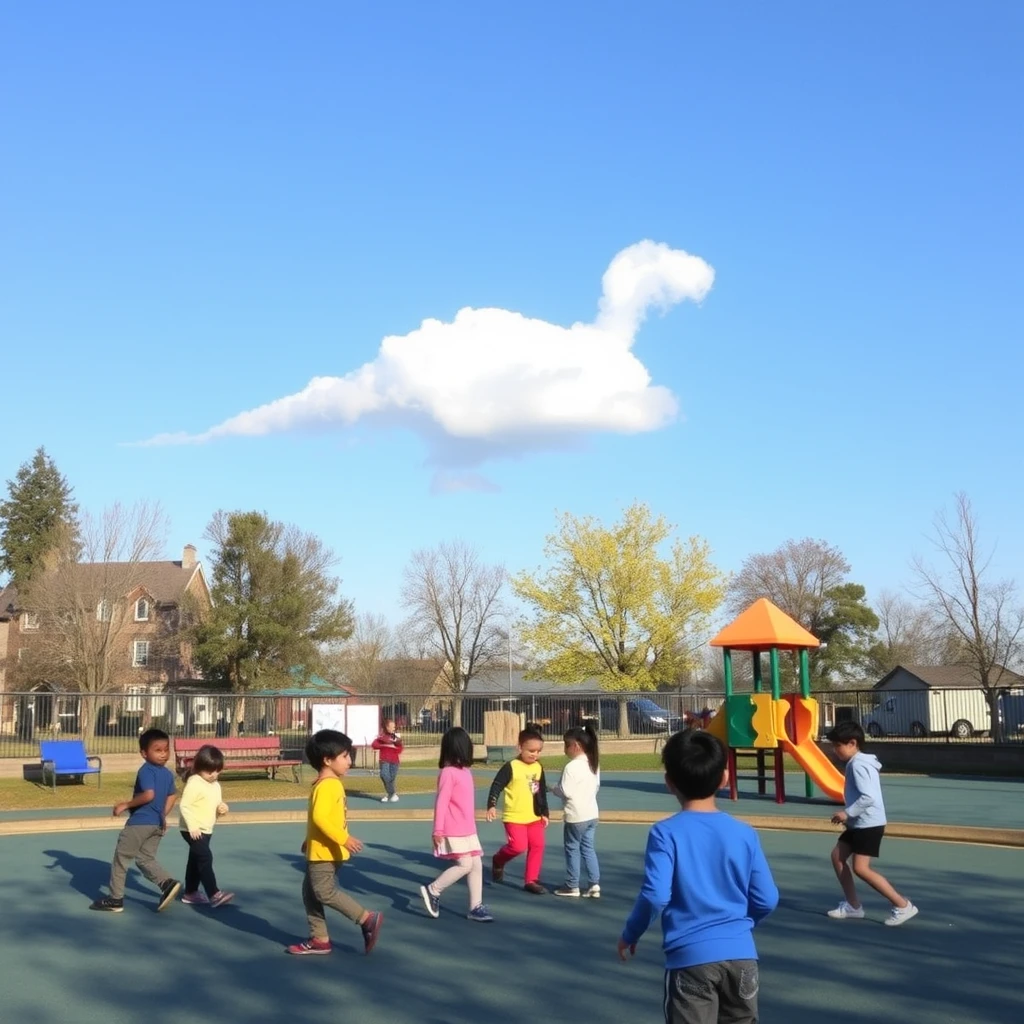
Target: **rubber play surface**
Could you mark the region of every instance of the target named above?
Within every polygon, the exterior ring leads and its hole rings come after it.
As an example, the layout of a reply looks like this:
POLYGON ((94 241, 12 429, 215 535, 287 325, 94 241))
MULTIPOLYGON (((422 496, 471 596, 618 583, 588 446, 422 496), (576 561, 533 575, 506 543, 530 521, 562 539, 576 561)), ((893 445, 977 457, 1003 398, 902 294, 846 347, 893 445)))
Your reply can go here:
MULTIPOLYGON (((4 1019, 26 1024, 176 1022, 190 1018, 256 1024, 293 1020, 358 1018, 378 1024, 512 1024, 585 1020, 590 1024, 641 1024, 661 1021, 660 931, 655 925, 628 966, 616 962, 614 943, 639 885, 646 826, 601 825, 598 839, 605 896, 600 902, 530 896, 516 887, 522 868, 511 864, 506 885, 484 889, 497 921, 487 926, 465 921, 465 888, 447 892, 439 921, 425 916, 416 888, 437 872, 428 850, 428 822, 360 822, 367 850, 341 873, 342 884, 368 907, 385 910, 386 922, 377 950, 364 958, 357 929, 338 917, 330 923, 336 951, 324 958, 292 958, 282 948, 306 933, 300 898, 302 825, 221 826, 214 839, 220 883, 238 893, 236 903, 215 912, 178 905, 157 916, 153 889, 136 874, 130 875, 124 914, 103 916, 86 909, 107 879, 114 831, 0 837, 0 986, 4 1019)), ((1019 850, 886 839, 880 868, 922 908, 920 916, 899 930, 883 927, 886 905, 868 896, 866 921, 832 922, 823 915, 839 898, 828 860, 830 836, 767 832, 760 836, 783 895, 781 907, 757 932, 762 961, 762 1020, 815 1024, 841 1016, 845 1024, 891 1021, 1008 1024, 1020 1021, 1024 1005, 1014 979, 1020 965, 1024 854, 1019 850)), ((551 826, 544 877, 551 886, 561 881, 561 828, 551 826)), ((180 872, 186 847, 173 832, 160 847, 163 863, 180 872)), ((480 827, 486 851, 497 849, 502 832, 497 824, 480 827)))

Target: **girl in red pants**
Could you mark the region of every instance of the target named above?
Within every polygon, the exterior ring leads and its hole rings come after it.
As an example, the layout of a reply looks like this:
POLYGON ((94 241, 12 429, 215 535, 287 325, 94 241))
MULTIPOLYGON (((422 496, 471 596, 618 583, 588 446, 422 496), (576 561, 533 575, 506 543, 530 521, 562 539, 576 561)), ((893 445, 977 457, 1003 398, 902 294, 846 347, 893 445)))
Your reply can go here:
POLYGON ((549 819, 546 782, 543 768, 538 760, 543 747, 543 736, 537 727, 528 725, 518 736, 519 755, 499 770, 489 790, 486 816, 488 821, 494 821, 498 798, 503 790, 504 800, 502 817, 508 842, 492 858, 492 879, 496 884, 502 881, 506 863, 526 851, 525 890, 536 895, 546 894, 547 890, 539 881, 544 854, 545 832, 549 819))

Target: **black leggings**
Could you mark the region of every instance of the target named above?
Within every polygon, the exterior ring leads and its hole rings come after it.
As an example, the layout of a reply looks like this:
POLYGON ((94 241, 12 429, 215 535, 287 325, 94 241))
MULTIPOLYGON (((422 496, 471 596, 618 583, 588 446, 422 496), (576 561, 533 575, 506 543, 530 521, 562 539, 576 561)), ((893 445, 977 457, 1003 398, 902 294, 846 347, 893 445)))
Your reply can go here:
POLYGON ((195 893, 201 884, 209 898, 213 897, 218 888, 213 868, 213 855, 210 846, 212 835, 203 833, 199 839, 194 839, 186 832, 181 833, 189 847, 189 851, 184 881, 186 893, 195 893))

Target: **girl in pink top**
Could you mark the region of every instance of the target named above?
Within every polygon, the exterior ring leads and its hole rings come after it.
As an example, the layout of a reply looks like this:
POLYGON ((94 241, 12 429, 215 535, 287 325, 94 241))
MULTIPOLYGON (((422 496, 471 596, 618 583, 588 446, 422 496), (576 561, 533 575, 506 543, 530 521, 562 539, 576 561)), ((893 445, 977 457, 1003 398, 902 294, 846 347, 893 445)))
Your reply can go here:
POLYGON ((471 770, 473 755, 472 741, 464 729, 452 726, 442 737, 432 836, 434 856, 454 862, 429 885, 420 887, 420 893, 427 912, 434 918, 439 918, 441 893, 460 879, 466 876, 469 892, 469 920, 480 922, 493 922, 493 917, 482 901, 483 878, 481 845, 476 830, 475 807, 475 790, 471 770))

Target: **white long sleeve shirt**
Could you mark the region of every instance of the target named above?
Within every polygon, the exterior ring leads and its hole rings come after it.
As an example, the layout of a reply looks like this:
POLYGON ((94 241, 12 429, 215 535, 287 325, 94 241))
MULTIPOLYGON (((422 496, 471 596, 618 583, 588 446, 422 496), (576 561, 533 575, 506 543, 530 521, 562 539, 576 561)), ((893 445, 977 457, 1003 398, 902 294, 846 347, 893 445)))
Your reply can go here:
POLYGON ((597 796, 600 786, 600 772, 595 773, 591 769, 586 755, 582 753, 573 758, 566 766, 558 785, 553 789, 553 793, 564 801, 564 822, 577 823, 599 819, 597 796))

